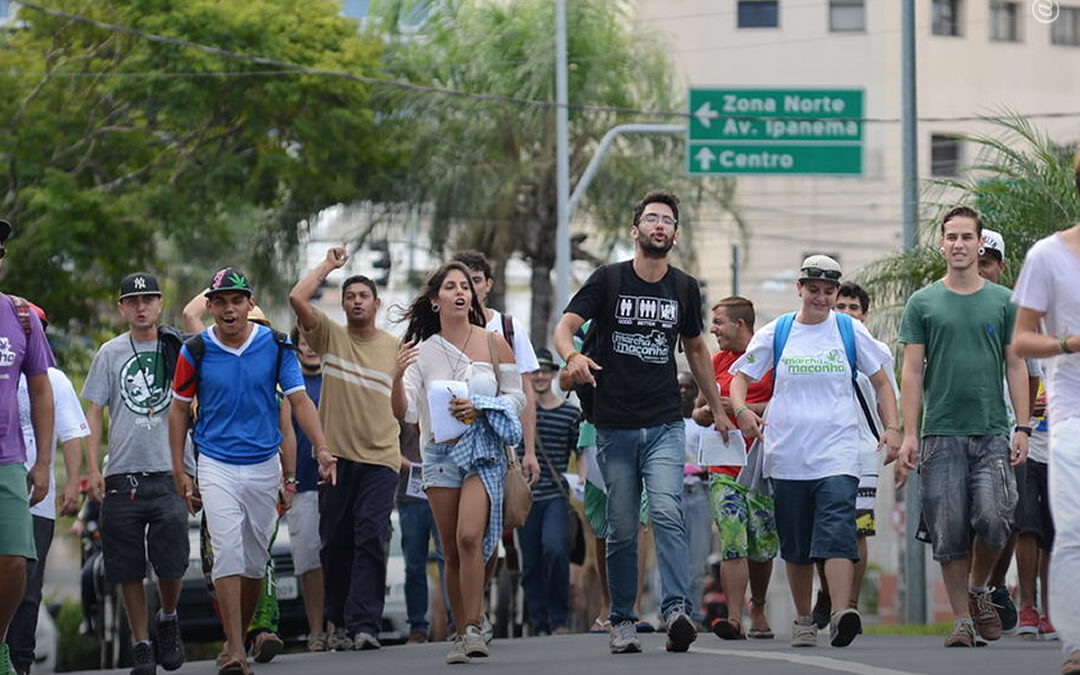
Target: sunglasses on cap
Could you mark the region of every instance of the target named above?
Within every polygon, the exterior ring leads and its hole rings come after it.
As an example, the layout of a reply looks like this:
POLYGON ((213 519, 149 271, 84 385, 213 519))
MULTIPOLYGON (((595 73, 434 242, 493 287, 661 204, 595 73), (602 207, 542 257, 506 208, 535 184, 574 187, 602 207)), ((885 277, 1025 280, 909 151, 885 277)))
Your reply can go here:
POLYGON ((809 267, 801 269, 801 274, 803 278, 816 279, 822 278, 833 281, 838 281, 841 277, 841 272, 836 270, 826 270, 816 267, 809 267))

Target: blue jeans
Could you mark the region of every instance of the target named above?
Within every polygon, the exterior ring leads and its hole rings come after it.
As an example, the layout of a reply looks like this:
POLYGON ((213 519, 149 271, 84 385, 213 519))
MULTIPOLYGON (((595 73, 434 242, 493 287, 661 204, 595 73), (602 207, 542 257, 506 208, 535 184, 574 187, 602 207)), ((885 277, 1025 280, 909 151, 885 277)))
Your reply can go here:
POLYGON ((569 514, 567 501, 561 496, 534 502, 526 522, 519 530, 519 539, 522 555, 522 585, 534 633, 542 631, 549 633, 558 628, 568 627, 569 559, 569 514))
POLYGON ((443 597, 444 607, 449 608, 444 580, 444 559, 437 529, 429 503, 423 500, 399 500, 398 507, 402 549, 405 565, 405 598, 410 632, 428 632, 429 626, 427 615, 428 605, 427 566, 430 539, 434 538, 443 597))
POLYGON ((704 593, 704 581, 707 565, 707 559, 712 547, 712 511, 709 496, 709 485, 707 475, 704 481, 690 485, 683 485, 683 515, 688 538, 689 580, 688 586, 691 602, 692 618, 703 622, 702 600, 704 593))
POLYGON ((608 490, 607 517, 610 528, 607 544, 607 559, 609 586, 612 602, 610 618, 613 624, 637 618, 633 611, 637 593, 638 533, 642 484, 648 495, 663 595, 660 608, 664 618, 674 611, 689 611, 692 605, 688 600, 689 564, 688 546, 682 511, 682 479, 685 449, 685 424, 681 419, 671 423, 636 429, 597 428, 598 463, 608 490))

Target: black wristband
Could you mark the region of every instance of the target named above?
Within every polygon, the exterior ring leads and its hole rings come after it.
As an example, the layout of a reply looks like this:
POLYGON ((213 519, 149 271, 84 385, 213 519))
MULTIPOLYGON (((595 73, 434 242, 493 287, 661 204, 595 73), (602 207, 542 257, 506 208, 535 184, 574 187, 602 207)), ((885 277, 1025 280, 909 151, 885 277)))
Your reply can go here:
POLYGON ((1017 425, 1014 429, 1014 433, 1024 432, 1029 438, 1032 433, 1032 427, 1028 426, 1017 425))

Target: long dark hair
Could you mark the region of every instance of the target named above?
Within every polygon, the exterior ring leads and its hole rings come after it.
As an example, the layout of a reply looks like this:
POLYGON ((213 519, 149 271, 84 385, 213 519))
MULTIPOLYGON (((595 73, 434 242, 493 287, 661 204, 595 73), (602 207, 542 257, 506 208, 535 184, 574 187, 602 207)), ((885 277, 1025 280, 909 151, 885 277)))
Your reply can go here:
POLYGON ((450 271, 459 271, 465 276, 472 294, 471 305, 468 317, 470 323, 481 327, 485 326, 484 314, 471 280, 469 268, 459 262, 452 261, 444 264, 429 276, 422 290, 409 306, 400 320, 408 322, 403 341, 424 340, 439 332, 441 325, 439 314, 432 309, 432 301, 437 298, 442 284, 450 271))

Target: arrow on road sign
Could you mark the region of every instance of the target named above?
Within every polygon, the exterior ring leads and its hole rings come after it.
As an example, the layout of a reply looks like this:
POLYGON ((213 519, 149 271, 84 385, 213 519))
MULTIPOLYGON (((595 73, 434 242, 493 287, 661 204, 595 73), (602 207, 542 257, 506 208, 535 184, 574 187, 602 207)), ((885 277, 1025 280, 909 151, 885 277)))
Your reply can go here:
POLYGON ((695 155, 695 159, 697 160, 704 171, 709 171, 712 163, 716 158, 715 154, 707 147, 702 147, 695 155))
POLYGON ((693 113, 698 120, 707 130, 711 125, 711 120, 719 118, 719 112, 712 109, 709 101, 707 101, 693 113))

